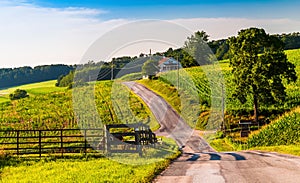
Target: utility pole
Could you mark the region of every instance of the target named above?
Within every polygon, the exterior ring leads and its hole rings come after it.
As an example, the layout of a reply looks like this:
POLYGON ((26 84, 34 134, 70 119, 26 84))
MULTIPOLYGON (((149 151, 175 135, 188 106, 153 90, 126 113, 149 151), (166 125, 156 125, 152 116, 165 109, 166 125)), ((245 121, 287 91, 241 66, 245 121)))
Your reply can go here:
POLYGON ((179 83, 180 85, 179 80, 179 58, 177 54, 177 80, 178 92, 179 95, 179 83))
POLYGON ((222 129, 225 133, 226 128, 225 130, 226 127, 225 126, 225 101, 224 86, 222 82, 221 86, 222 94, 222 129))
POLYGON ((111 65, 111 80, 115 79, 114 78, 114 74, 113 65, 113 60, 112 58, 111 65))

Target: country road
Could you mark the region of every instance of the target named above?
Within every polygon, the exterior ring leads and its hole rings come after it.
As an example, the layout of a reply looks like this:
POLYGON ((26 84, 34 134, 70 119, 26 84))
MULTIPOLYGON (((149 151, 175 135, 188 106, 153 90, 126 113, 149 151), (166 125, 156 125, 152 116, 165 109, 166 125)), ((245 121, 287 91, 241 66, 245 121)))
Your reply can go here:
POLYGON ((283 155, 275 153, 267 153, 255 151, 230 152, 218 153, 213 150, 204 140, 187 125, 165 100, 147 88, 140 84, 133 82, 125 82, 124 84, 140 97, 148 106, 158 121, 162 125, 157 135, 164 135, 172 137, 176 141, 179 146, 186 146, 183 149, 183 154, 176 160, 163 172, 153 182, 162 183, 204 183, 209 182, 216 183, 221 182, 252 183, 289 183, 300 182, 300 158, 295 156, 283 155))
POLYGON ((152 112, 161 126, 159 130, 158 130, 156 135, 165 134, 173 138, 177 143, 179 147, 185 146, 185 150, 189 152, 214 152, 214 150, 192 129, 185 122, 171 106, 161 97, 155 93, 144 86, 140 84, 133 82, 123 82, 129 88, 136 94, 145 102, 152 112))

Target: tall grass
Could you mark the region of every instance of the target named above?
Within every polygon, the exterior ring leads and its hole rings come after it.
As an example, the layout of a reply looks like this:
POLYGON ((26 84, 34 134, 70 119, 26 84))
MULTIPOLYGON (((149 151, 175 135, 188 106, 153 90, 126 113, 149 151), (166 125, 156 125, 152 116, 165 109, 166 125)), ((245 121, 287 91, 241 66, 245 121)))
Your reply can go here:
POLYGON ((300 108, 296 108, 295 110, 284 115, 267 126, 258 132, 254 133, 248 138, 247 143, 249 147, 264 146, 272 146, 287 145, 291 145, 300 144, 300 108))

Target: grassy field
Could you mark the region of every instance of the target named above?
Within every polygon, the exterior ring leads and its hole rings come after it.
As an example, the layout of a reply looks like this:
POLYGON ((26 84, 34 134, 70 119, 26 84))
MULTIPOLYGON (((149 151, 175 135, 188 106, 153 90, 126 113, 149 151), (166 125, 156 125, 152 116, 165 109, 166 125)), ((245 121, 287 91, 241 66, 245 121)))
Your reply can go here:
MULTIPOLYGON (((30 92, 35 91, 41 91, 27 98, 19 100, 4 103, 0 103, 0 129, 45 129, 68 128, 76 128, 78 122, 75 116, 73 109, 72 90, 67 90, 64 88, 59 88, 51 87, 54 81, 48 82, 22 86, 20 87, 30 92), (50 90, 45 89, 50 87, 50 90)), ((111 100, 112 94, 111 88, 114 82, 108 81, 97 82, 95 86, 95 100, 92 104, 96 106, 99 116, 103 124, 122 123, 126 121, 130 123, 141 122, 149 124, 153 130, 160 128, 152 114, 145 104, 136 96, 128 91, 129 95, 127 103, 129 102, 131 113, 128 114, 121 110, 117 111, 116 108, 117 103, 113 108, 113 104, 111 100), (131 112, 136 118, 132 118, 131 112), (122 121, 120 118, 121 115, 122 121)), ((83 100, 81 105, 86 111, 89 106, 85 107, 86 103, 83 100)), ((122 91, 129 90, 124 86, 120 86, 122 91)), ((79 91, 85 92, 85 88, 80 88, 79 91)), ((91 116, 91 120, 95 120, 94 116, 91 116)), ((5 91, 12 91, 15 89, 9 89, 5 91)), ((122 107, 118 105, 118 109, 122 107)), ((123 99, 122 96, 119 100, 123 99)))
POLYGON ((22 89, 27 91, 29 95, 48 94, 46 93, 65 91, 66 88, 56 87, 55 86, 56 80, 52 80, 50 81, 42 82, 38 83, 28 84, 15 87, 7 88, 9 89, 4 89, 0 90, 0 103, 8 101, 9 95, 9 94, 13 92, 17 89, 22 89))
POLYGON ((0 103, 6 102, 10 101, 7 97, 3 96, 0 95, 0 103))
POLYGON ((287 113, 280 117, 276 120, 271 123, 271 124, 264 127, 258 132, 256 132, 252 133, 250 137, 248 138, 247 143, 249 147, 266 146, 292 145, 300 145, 300 108, 297 108, 287 113))
MULTIPOLYGON (((139 158, 137 154, 130 154, 125 156, 116 154, 109 159, 104 157, 98 158, 80 158, 74 157, 61 159, 53 158, 32 159, 28 158, 23 159, 15 158, 0 158, 0 172, 1 182, 30 182, 34 179, 34 182, 132 182, 150 182, 156 175, 167 167, 171 160, 179 155, 178 147, 174 141, 169 139, 163 139, 161 149, 159 145, 157 150, 149 149, 145 149, 143 158, 139 158)), ((75 116, 73 109, 72 91, 65 88, 58 88, 54 87, 55 81, 38 83, 1 90, 2 94, 6 95, 18 88, 27 90, 30 95, 28 98, 0 103, 0 129, 46 129, 69 128, 78 128, 78 121, 75 116)), ((128 103, 131 111, 136 118, 132 119, 130 115, 122 114, 123 122, 117 114, 116 105, 113 104, 111 97, 122 98, 122 95, 117 94, 112 97, 112 86, 114 83, 110 81, 102 81, 96 83, 93 91, 95 95, 94 106, 95 104, 99 115, 102 120, 103 124, 120 123, 124 123, 124 119, 130 123, 139 122, 143 122, 150 125, 153 130, 160 128, 158 124, 146 105, 127 88, 121 85, 117 85, 117 90, 129 92, 127 104, 128 103)), ((78 90, 85 92, 84 87, 78 90)), ((118 105, 120 110, 123 105, 118 105)), ((3 102, 6 99, 4 95, 3 102)), ((0 151, 0 155, 4 153, 0 151)))
POLYGON ((61 182, 121 182, 119 183, 128 182, 150 182, 153 178, 167 167, 172 159, 176 158, 179 154, 176 143, 172 140, 168 139, 164 139, 164 147, 147 153, 141 158, 137 154, 121 155, 116 154, 110 160, 106 157, 83 156, 71 156, 64 158, 54 158, 52 157, 39 159, 37 158, 18 158, 0 159, 0 182, 6 183, 13 182, 48 182, 52 183, 61 182), (119 163, 121 162, 127 162, 125 163, 119 163))

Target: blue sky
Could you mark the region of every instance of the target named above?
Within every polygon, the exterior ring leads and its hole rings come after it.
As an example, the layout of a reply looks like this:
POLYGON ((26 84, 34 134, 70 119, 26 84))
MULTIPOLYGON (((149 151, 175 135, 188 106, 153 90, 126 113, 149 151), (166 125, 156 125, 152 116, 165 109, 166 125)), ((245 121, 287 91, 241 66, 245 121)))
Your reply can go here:
POLYGON ((113 0, 73 0, 69 1, 59 0, 29 0, 25 2, 45 7, 61 8, 74 7, 81 7, 105 10, 107 13, 98 18, 106 19, 117 18, 144 18, 148 19, 181 18, 212 17, 233 17, 256 18, 298 18, 299 16, 298 10, 300 3, 298 0, 238 0, 231 0, 227 1, 223 0, 190 0, 186 1, 182 0, 173 0, 169 1, 163 0, 119 0, 121 1, 113 0))
MULTIPOLYGON (((218 39, 225 38, 236 35, 239 30, 253 26, 264 28, 269 33, 279 33, 300 32, 300 14, 298 10, 300 6, 300 1, 296 0, 261 0, 251 1, 247 0, 243 1, 232 0, 228 1, 220 0, 186 0, 174 0, 170 1, 162 0, 124 0, 120 1, 112 0, 74 0, 70 1, 58 0, 0 0, 0 47, 1 51, 0 58, 0 68, 5 67, 34 66, 44 64, 53 64, 57 63, 74 64, 80 62, 82 57, 91 45, 102 36, 120 26, 135 21, 150 19, 166 20, 180 25, 188 29, 192 32, 199 30, 204 30, 210 35, 210 39, 218 39)), ((149 45, 145 46, 139 45, 140 49, 134 48, 138 53, 128 49, 116 56, 140 54, 138 52, 145 52, 149 49, 149 45)), ((156 51, 164 51, 168 46, 157 46, 156 51)), ((157 31, 157 28, 153 28, 153 32, 157 31)), ((185 35, 185 39, 190 35, 185 35)))

